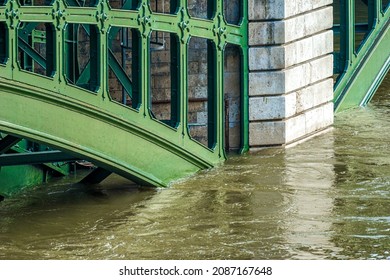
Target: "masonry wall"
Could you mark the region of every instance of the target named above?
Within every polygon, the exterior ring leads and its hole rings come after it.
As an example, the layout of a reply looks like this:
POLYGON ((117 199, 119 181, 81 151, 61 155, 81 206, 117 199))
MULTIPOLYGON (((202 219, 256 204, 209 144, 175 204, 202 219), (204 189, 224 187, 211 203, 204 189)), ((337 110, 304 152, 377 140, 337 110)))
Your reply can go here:
POLYGON ((333 37, 331 29, 333 24, 332 0, 249 0, 249 58, 250 132, 250 147, 254 149, 265 146, 284 145, 292 143, 319 132, 331 126, 333 122, 333 54, 333 37))

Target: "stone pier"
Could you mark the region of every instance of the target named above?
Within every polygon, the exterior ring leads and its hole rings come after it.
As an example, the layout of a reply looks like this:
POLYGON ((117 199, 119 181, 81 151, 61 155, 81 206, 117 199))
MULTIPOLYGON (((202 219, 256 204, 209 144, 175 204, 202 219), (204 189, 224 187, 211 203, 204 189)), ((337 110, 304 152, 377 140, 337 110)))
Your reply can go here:
POLYGON ((268 146, 288 145, 325 130, 333 124, 333 38, 332 31, 333 19, 332 0, 249 0, 249 93, 250 145, 252 149, 268 146))

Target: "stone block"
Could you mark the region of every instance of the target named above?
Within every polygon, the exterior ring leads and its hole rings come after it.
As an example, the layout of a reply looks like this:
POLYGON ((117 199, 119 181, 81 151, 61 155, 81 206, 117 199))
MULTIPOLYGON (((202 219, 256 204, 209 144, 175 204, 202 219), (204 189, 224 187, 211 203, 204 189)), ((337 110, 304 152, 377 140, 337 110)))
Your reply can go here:
POLYGON ((294 16, 300 14, 332 4, 333 0, 248 0, 249 20, 263 20, 278 19, 282 19, 294 16))
POLYGON ((331 5, 333 4, 333 0, 283 0, 285 4, 285 13, 284 17, 286 18, 311 11, 322 7, 331 5))
POLYGON ((296 106, 297 113, 305 111, 309 109, 325 103, 333 101, 333 78, 328 78, 330 79, 325 80, 302 89, 296 92, 297 101, 296 106))
POLYGON ((194 75, 188 75, 188 87, 203 86, 207 86, 208 82, 208 79, 207 74, 198 74, 194 75))
POLYGON ((281 145, 285 143, 285 121, 273 121, 269 122, 253 122, 249 124, 249 142, 250 146, 254 147, 274 145, 281 145))
POLYGON ((290 144, 307 136, 325 129, 333 124, 333 103, 328 103, 321 106, 317 107, 302 114, 297 115, 291 118, 277 121, 255 122, 250 123, 249 129, 250 131, 250 146, 254 147, 274 145, 279 145, 290 144))
POLYGON ((171 76, 169 75, 153 75, 152 78, 152 85, 154 89, 167 89, 171 87, 171 76))
POLYGON ((310 134, 328 127, 333 124, 334 118, 333 109, 334 111, 334 106, 332 102, 330 102, 320 106, 308 111, 305 113, 306 119, 305 117, 306 125, 306 134, 310 134))
POLYGON ((295 141, 296 140, 303 138, 306 134, 306 118, 305 114, 300 114, 289 119, 285 120, 285 125, 286 130, 285 135, 286 136, 284 144, 287 144, 295 141))
POLYGON ((258 97, 250 98, 249 103, 249 117, 250 121, 263 120, 274 120, 287 118, 294 115, 296 112, 296 93, 291 93, 291 94, 279 96, 270 96, 258 97))
POLYGON ((286 93, 285 83, 285 79, 286 71, 271 71, 269 72, 255 72, 249 73, 249 96, 257 96, 270 95, 281 94, 286 93))
POLYGON ((333 25, 333 7, 324 7, 324 8, 317 10, 284 20, 278 21, 252 22, 249 23, 249 45, 254 46, 263 45, 284 44, 290 42, 313 35, 327 29, 331 29, 333 25))
POLYGON ((152 102, 159 101, 171 101, 171 90, 170 88, 166 89, 162 89, 156 88, 158 89, 152 89, 151 94, 152 102))
POLYGON ((329 102, 321 106, 316 107, 290 119, 286 120, 286 144, 291 143, 301 139, 307 136, 323 130, 327 128, 332 125, 334 120, 333 113, 333 103, 329 102))
POLYGON ((196 86, 192 87, 189 87, 188 90, 188 98, 194 99, 200 99, 207 98, 208 96, 208 87, 204 86, 196 86))
POLYGON ((325 32, 284 45, 254 47, 249 49, 249 66, 250 70, 270 70, 283 69, 315 58, 333 52, 333 33, 330 29, 325 32))
POLYGON ((262 45, 266 45, 281 44, 285 43, 285 21, 272 21, 268 22, 250 22, 248 27, 249 45, 251 46, 262 45))
POLYGON ((289 93, 330 77, 333 75, 333 55, 330 54, 287 69, 285 70, 258 72, 251 72, 249 75, 249 95, 252 96, 277 95, 289 93))
POLYGON ((188 72, 190 75, 193 74, 198 74, 199 72, 199 62, 190 62, 188 65, 188 72))
POLYGON ((285 79, 286 87, 285 85, 286 93, 291 92, 315 83, 319 81, 333 76, 333 54, 328 55, 324 56, 285 70, 286 72, 285 79))
POLYGON ((282 69, 286 67, 286 46, 264 46, 262 47, 253 47, 249 49, 249 68, 252 72, 252 70, 271 70, 282 69))

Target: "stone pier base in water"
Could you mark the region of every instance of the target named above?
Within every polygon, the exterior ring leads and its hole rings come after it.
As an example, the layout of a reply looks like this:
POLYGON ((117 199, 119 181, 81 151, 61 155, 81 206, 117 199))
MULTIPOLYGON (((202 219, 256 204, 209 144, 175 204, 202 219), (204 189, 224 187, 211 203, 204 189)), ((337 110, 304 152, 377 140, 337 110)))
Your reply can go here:
POLYGON ((249 110, 250 128, 250 145, 252 149, 265 146, 290 144, 324 130, 333 124, 333 38, 332 31, 333 19, 332 0, 249 0, 249 84, 250 106, 249 110))

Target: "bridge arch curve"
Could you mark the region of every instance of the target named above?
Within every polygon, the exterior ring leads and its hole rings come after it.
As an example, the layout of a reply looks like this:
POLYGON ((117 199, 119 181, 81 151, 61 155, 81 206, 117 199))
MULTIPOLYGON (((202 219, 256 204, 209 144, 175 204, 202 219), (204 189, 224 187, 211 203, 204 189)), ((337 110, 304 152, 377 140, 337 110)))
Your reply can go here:
POLYGON ((202 156, 190 152, 184 147, 176 146, 170 139, 157 134, 163 130, 169 130, 168 128, 162 127, 153 132, 146 130, 142 120, 140 122, 127 120, 102 109, 82 102, 77 102, 68 97, 12 81, 0 79, 0 131, 4 132, 45 144, 80 158, 89 160, 101 167, 128 178, 133 181, 142 185, 165 186, 172 180, 211 166, 216 163, 202 158, 202 156))

